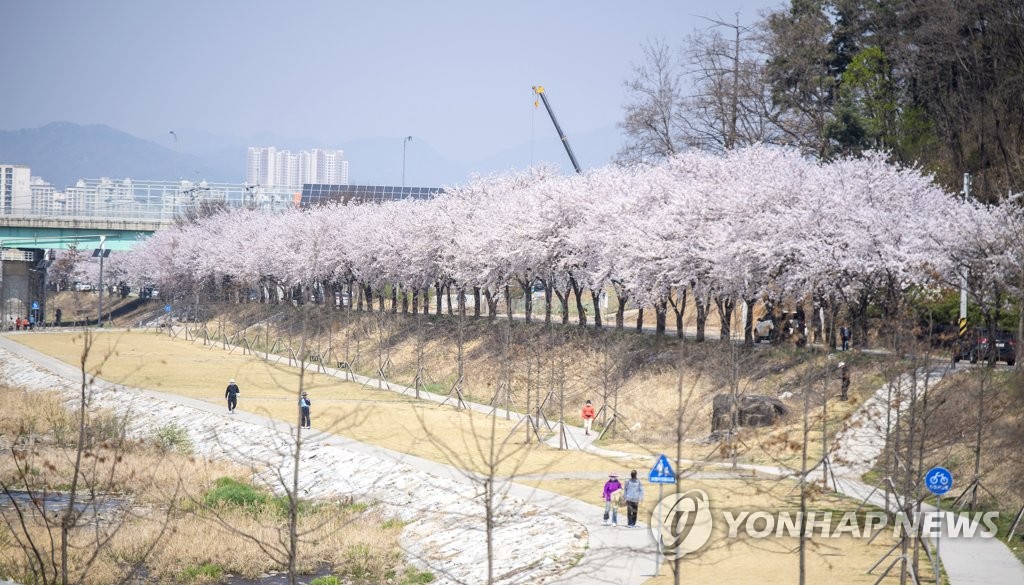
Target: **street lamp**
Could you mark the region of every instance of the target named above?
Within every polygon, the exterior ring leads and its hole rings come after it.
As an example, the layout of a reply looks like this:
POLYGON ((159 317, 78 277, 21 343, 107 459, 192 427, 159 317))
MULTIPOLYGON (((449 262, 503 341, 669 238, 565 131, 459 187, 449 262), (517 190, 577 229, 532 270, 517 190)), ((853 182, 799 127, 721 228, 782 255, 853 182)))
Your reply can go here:
POLYGON ((403 155, 402 178, 402 187, 405 188, 405 182, 406 160, 406 147, 409 141, 410 141, 414 138, 411 136, 406 136, 403 141, 403 155))
POLYGON ((104 258, 109 256, 110 252, 111 251, 104 248, 106 236, 100 236, 100 247, 93 250, 93 257, 98 257, 100 260, 99 279, 98 302, 98 315, 97 326, 102 327, 103 284, 103 262, 104 258))

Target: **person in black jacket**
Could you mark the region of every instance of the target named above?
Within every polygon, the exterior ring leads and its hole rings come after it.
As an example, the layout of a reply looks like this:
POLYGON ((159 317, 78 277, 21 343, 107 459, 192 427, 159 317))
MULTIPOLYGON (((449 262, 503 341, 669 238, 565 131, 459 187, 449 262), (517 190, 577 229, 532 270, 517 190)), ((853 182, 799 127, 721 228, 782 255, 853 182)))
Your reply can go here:
POLYGON ((231 379, 226 389, 225 396, 227 398, 229 413, 233 413, 237 405, 237 397, 240 391, 234 379, 231 379))
POLYGON ((307 392, 303 391, 300 398, 299 403, 301 414, 301 426, 308 429, 311 428, 310 415, 310 408, 311 404, 307 392))

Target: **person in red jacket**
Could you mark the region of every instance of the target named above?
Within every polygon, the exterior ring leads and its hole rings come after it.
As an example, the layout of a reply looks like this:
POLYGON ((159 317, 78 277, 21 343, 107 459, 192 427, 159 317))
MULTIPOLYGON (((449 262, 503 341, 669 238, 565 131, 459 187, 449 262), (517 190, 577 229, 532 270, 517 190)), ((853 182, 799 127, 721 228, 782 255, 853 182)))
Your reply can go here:
POLYGON ((582 409, 582 413, 581 414, 586 435, 590 435, 593 420, 595 417, 595 410, 590 400, 587 400, 582 409))

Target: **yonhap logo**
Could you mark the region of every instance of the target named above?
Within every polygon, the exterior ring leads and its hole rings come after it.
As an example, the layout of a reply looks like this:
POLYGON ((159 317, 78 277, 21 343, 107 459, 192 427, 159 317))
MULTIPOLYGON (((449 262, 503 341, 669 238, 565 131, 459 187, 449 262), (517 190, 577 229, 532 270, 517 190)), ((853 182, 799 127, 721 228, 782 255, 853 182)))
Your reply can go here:
POLYGON ((656 507, 650 523, 652 533, 666 559, 673 560, 697 551, 707 543, 711 535, 713 522, 708 495, 703 490, 695 489, 680 493, 673 493, 662 499, 656 507))

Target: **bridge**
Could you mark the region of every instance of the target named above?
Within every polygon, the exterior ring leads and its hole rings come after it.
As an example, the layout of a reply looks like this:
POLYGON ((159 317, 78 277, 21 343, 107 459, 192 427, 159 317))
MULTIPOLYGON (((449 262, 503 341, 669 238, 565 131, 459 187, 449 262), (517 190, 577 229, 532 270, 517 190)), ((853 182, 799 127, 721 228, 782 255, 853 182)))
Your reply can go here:
POLYGON ((216 207, 244 207, 278 210, 292 206, 297 194, 294 189, 268 188, 238 184, 181 181, 169 182, 100 179, 80 181, 63 192, 33 193, 30 205, 20 208, 6 209, 0 216, 0 248, 57 249, 76 244, 79 249, 97 248, 103 240, 105 248, 113 250, 130 250, 139 240, 200 210, 216 207))
POLYGON ((293 190, 263 189, 243 185, 200 182, 161 182, 101 179, 97 181, 82 181, 60 193, 49 190, 33 193, 31 199, 0 210, 0 327, 9 327, 15 318, 32 318, 39 322, 52 322, 53 318, 46 308, 47 270, 49 263, 46 251, 74 246, 89 253, 96 248, 111 250, 130 250, 136 243, 162 228, 207 209, 242 206, 275 210, 292 207, 296 195, 293 190))
POLYGON ((310 207, 330 202, 381 201, 411 198, 421 199, 433 197, 442 191, 438 188, 353 185, 330 185, 306 184, 299 190, 293 187, 263 187, 255 185, 182 181, 170 182, 98 179, 82 180, 59 194, 52 189, 33 192, 31 200, 0 210, 0 327, 15 317, 45 316, 46 270, 49 262, 44 251, 76 246, 79 250, 90 251, 101 247, 107 250, 129 250, 138 242, 160 229, 183 219, 218 208, 262 209, 272 213, 299 207, 310 207))

